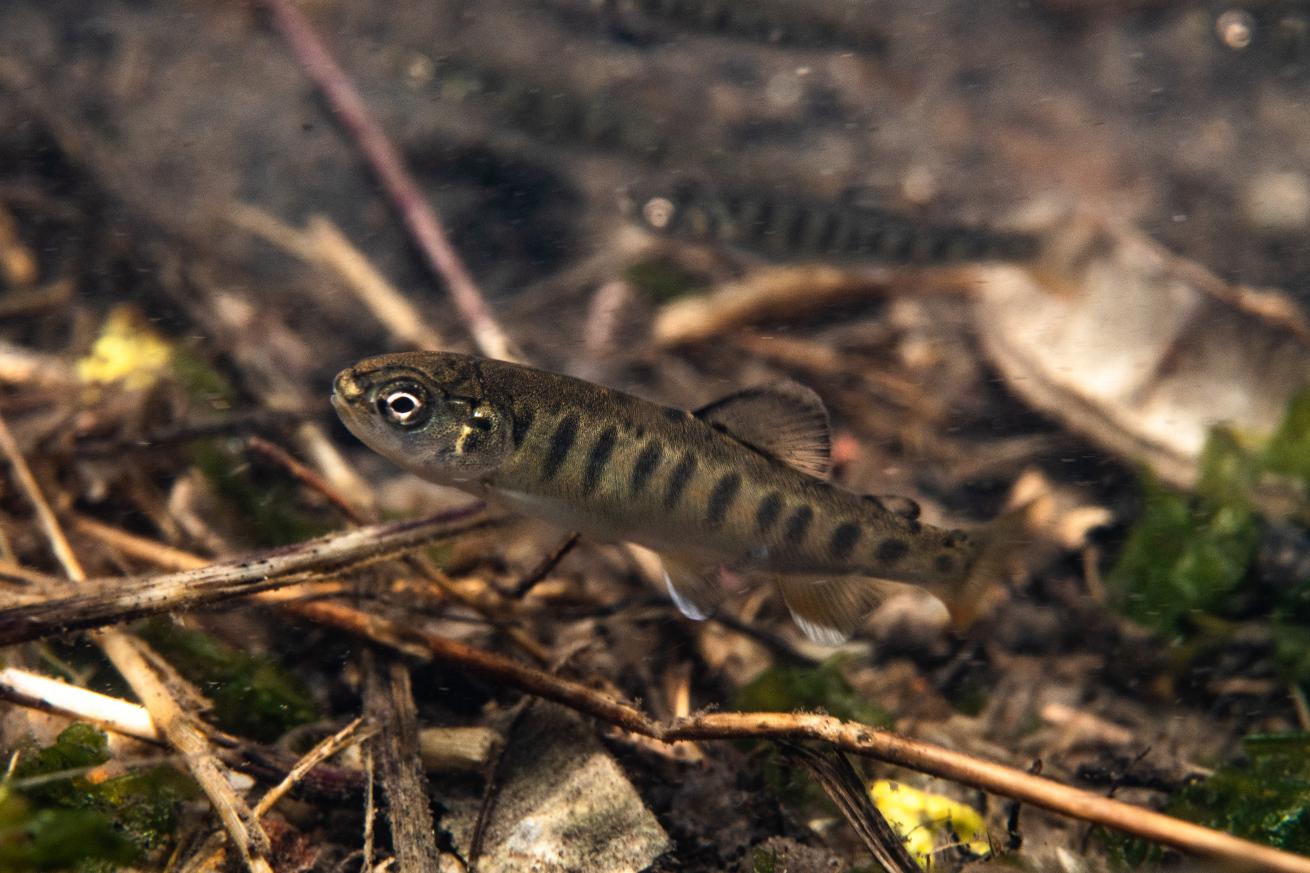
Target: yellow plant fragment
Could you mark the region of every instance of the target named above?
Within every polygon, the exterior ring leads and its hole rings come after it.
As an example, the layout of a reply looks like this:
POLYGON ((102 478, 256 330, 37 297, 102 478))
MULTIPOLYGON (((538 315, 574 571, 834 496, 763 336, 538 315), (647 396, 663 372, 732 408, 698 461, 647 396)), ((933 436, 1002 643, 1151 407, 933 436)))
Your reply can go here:
POLYGON ((77 363, 78 376, 83 383, 94 385, 121 382, 128 390, 140 390, 150 387, 169 369, 173 356, 173 346, 150 327, 148 323, 130 306, 118 306, 111 311, 89 353, 77 363))
POLYGON ((889 780, 877 780, 870 785, 870 795, 876 806, 904 841, 907 849, 924 869, 931 869, 933 853, 939 842, 944 846, 960 844, 977 856, 991 851, 982 817, 974 808, 942 795, 927 793, 905 784, 889 780))

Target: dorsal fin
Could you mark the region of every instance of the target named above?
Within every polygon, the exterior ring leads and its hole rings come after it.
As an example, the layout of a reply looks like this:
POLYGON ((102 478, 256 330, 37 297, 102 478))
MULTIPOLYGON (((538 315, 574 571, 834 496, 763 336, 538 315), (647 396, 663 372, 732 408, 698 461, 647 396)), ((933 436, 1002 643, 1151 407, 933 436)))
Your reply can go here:
POLYGON ((818 395, 809 388, 790 381, 781 381, 767 385, 743 390, 727 396, 696 411, 696 417, 752 448, 810 475, 825 479, 831 468, 831 447, 829 415, 818 395))
POLYGON ((918 519, 921 510, 917 502, 910 498, 898 495, 878 495, 866 494, 864 498, 889 512, 911 521, 918 519))

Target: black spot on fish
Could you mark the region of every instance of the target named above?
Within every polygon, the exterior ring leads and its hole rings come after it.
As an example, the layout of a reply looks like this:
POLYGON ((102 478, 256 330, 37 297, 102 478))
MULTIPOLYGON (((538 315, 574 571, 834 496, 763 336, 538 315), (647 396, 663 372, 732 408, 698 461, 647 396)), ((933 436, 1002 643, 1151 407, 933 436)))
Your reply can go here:
POLYGON ((551 438, 547 457, 544 464, 541 477, 542 481, 548 481, 556 475, 570 451, 576 439, 578 423, 578 417, 573 414, 567 414, 558 424, 551 438))
POLYGON ((582 490, 583 495, 588 495, 594 492, 599 484, 605 468, 608 463, 617 442, 617 428, 611 425, 603 431, 594 444, 587 457, 582 490))
POLYGON ((533 424, 535 416, 531 409, 527 407, 512 411, 512 437, 516 447, 522 446, 525 439, 533 424))
POLYGON ((686 453, 671 473, 665 491, 663 505, 666 510, 672 510, 678 503, 696 468, 696 457, 690 453, 686 453))
POLYGON ((862 532, 861 528, 857 523, 847 522, 838 526, 833 532, 830 542, 830 547, 834 557, 838 559, 843 559, 850 555, 862 532))
POLYGON ((799 545, 804 539, 813 518, 814 512, 809 505, 801 505, 795 509, 788 519, 786 524, 785 537, 788 542, 794 545, 799 545))
POLYGON ((633 468, 631 480, 631 492, 633 496, 638 495, 644 488, 662 458, 663 450, 658 441, 651 441, 640 453, 633 468))
POLYGON ((908 544, 902 540, 894 538, 886 538, 876 547, 875 556, 878 561, 889 565, 897 563, 903 559, 910 551, 908 544))
POLYGON ((946 575, 953 573, 956 565, 953 557, 948 554, 938 554, 934 560, 934 566, 937 572, 946 575))
POLYGON ((716 527, 722 524, 728 511, 735 500, 740 489, 741 481, 740 475, 736 473, 729 473, 720 478, 710 496, 708 504, 706 520, 710 526, 716 527))
POLYGON ((777 520, 782 507, 782 497, 776 492, 772 492, 762 499, 757 509, 756 516, 757 530, 761 533, 767 532, 777 520))

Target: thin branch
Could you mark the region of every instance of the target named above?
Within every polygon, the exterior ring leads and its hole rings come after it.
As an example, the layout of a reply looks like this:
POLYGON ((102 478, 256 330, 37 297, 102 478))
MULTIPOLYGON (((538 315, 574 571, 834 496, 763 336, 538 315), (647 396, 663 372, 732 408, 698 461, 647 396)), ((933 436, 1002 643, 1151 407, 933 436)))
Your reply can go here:
POLYGON ((98 580, 93 589, 57 599, 0 610, 0 645, 7 645, 79 629, 84 629, 175 610, 185 609, 295 584, 323 574, 377 562, 440 540, 490 528, 499 522, 483 514, 483 504, 476 503, 417 521, 380 524, 342 532, 256 555, 213 564, 199 569, 152 576, 98 580))
POLYGON ((412 239, 435 272, 444 280, 456 308, 465 322, 477 346, 485 356, 507 360, 517 360, 510 342, 446 234, 438 215, 423 195, 399 152, 372 117, 359 93, 305 18, 290 0, 263 0, 275 24, 305 71, 323 93, 340 122, 346 129, 376 174, 408 229, 412 239))
POLYGON ((262 817, 284 796, 315 767, 348 746, 372 736, 373 729, 364 727, 364 719, 359 716, 336 733, 325 738, 317 744, 296 763, 279 784, 268 790, 253 809, 255 817, 262 817))
POLYGON ((508 594, 515 599, 521 599, 557 567, 562 560, 577 544, 581 535, 574 531, 565 537, 538 565, 518 582, 508 594))

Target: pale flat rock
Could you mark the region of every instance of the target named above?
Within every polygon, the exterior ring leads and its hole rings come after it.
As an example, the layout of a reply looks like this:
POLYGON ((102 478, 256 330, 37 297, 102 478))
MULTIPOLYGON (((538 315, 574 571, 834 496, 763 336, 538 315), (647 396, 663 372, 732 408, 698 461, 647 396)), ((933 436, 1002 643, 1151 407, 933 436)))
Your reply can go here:
POLYGON ((1135 234, 1100 228, 1086 238, 1064 271, 1001 265, 976 270, 978 328, 987 353, 1017 395, 1123 457, 1148 464, 1162 479, 1184 488, 1192 485, 1208 432, 1216 425, 1227 424, 1249 433, 1267 434, 1280 423, 1290 397, 1310 379, 1310 345, 1303 317, 1288 305, 1286 314, 1277 295, 1228 285, 1199 266, 1176 257, 1135 234))
MULTIPOLYGON (((671 841, 621 769, 585 724, 569 711, 553 704, 537 703, 521 717, 510 738, 477 866, 482 873, 497 873, 587 871, 591 873, 637 873, 671 848, 671 841)), ((461 804, 446 822, 462 851, 466 851, 478 807, 461 804)))

